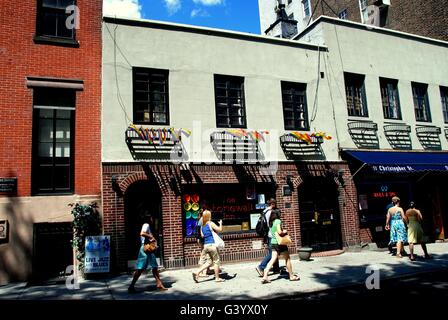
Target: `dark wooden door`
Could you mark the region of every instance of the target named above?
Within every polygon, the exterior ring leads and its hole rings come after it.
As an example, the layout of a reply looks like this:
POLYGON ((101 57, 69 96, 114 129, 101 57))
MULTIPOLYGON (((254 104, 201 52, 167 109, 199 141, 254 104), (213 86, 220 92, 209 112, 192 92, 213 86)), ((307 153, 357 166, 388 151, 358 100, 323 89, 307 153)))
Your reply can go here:
POLYGON ((341 248, 341 235, 340 218, 338 200, 337 187, 334 181, 329 178, 323 177, 313 177, 306 180, 299 188, 299 210, 301 225, 301 238, 303 247, 312 247, 314 251, 327 251, 341 248))

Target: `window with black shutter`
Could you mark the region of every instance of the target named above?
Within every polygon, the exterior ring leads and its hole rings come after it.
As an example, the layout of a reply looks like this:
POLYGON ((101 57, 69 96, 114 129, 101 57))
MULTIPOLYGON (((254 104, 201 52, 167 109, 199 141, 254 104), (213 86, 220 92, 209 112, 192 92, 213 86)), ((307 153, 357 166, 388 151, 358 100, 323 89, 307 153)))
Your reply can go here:
POLYGON ((366 96, 365 87, 364 83, 365 77, 364 75, 349 73, 344 73, 345 86, 346 92, 347 108, 349 116, 364 117, 368 117, 368 113, 366 96))
POLYGON ((431 122, 431 116, 430 112, 428 94, 427 92, 428 86, 427 84, 418 83, 412 82, 412 89, 414 104, 415 115, 416 117, 416 121, 431 122))
POLYGON ((75 109, 75 90, 52 89, 36 88, 34 92, 33 137, 32 178, 32 184, 33 194, 73 193, 74 187, 74 131, 75 109))
POLYGON ((401 120, 401 115, 400 104, 397 85, 399 81, 392 79, 380 78, 380 84, 382 100, 383 112, 385 119, 392 119, 401 120))
POLYGON ((164 125, 169 125, 168 82, 168 71, 164 70, 144 68, 133 68, 133 99, 134 103, 133 112, 133 119, 134 123, 139 124, 164 125))
POLYGON ((441 98, 443 114, 444 118, 444 123, 448 123, 448 87, 440 87, 441 98))
POLYGON ((75 21, 70 18, 73 14, 73 10, 66 10, 71 6, 76 5, 76 0, 38 0, 36 35, 41 38, 39 40, 43 40, 42 38, 47 38, 73 40, 75 39, 75 27, 72 22, 75 21))
POLYGON ((216 111, 217 127, 222 128, 246 128, 246 114, 245 109, 244 86, 244 78, 242 77, 231 76, 215 75, 214 79, 215 85, 215 97, 216 111))
POLYGON ((287 82, 281 81, 283 109, 284 121, 285 130, 309 130, 307 110, 306 88, 306 84, 299 83, 287 82))

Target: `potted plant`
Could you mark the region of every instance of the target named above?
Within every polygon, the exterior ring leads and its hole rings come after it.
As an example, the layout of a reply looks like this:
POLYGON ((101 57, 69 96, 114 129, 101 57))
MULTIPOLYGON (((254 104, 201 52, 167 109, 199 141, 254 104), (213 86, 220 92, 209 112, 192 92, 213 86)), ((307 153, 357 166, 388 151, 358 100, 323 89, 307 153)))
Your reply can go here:
POLYGON ((82 274, 85 278, 84 269, 85 245, 86 236, 96 235, 100 234, 101 228, 101 220, 98 212, 96 203, 92 203, 88 205, 83 205, 78 203, 70 204, 72 207, 73 223, 72 221, 73 229, 73 235, 72 246, 75 250, 77 262, 78 269, 82 274))
POLYGON ((310 247, 303 247, 298 249, 299 255, 300 260, 305 261, 309 261, 311 256, 312 250, 314 250, 310 247))

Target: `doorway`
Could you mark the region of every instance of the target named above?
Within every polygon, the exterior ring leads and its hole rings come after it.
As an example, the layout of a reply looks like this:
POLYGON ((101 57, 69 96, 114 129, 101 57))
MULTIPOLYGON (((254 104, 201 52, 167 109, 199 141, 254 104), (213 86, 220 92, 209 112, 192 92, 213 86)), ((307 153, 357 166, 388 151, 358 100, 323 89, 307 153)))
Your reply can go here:
POLYGON ((341 231, 337 184, 329 177, 309 177, 299 187, 299 209, 301 225, 301 232, 302 246, 312 247, 315 252, 340 249, 342 244, 341 237, 342 239, 341 231))
POLYGON ((72 223, 68 222, 69 223, 38 223, 34 224, 33 237, 32 279, 32 282, 37 282, 49 280, 63 280, 68 266, 73 265, 73 250, 71 242, 73 239, 73 232, 72 223))
POLYGON ((149 213, 153 218, 153 222, 150 226, 152 232, 158 243, 159 247, 155 253, 156 257, 159 261, 159 265, 163 265, 163 249, 161 203, 161 193, 156 183, 145 180, 141 180, 136 182, 129 186, 124 195, 125 213, 125 228, 126 248, 128 264, 132 261, 136 261, 141 244, 140 233, 142 226, 146 222, 143 217, 149 213))

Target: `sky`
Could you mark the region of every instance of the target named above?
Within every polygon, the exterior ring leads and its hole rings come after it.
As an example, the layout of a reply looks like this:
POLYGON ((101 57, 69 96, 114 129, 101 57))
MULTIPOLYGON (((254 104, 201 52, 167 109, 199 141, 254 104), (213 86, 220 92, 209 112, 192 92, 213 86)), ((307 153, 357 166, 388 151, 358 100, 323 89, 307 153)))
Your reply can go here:
POLYGON ((256 34, 260 34, 258 0, 104 0, 103 4, 104 8, 104 15, 122 17, 165 21, 193 25, 215 28, 231 30, 256 34))

